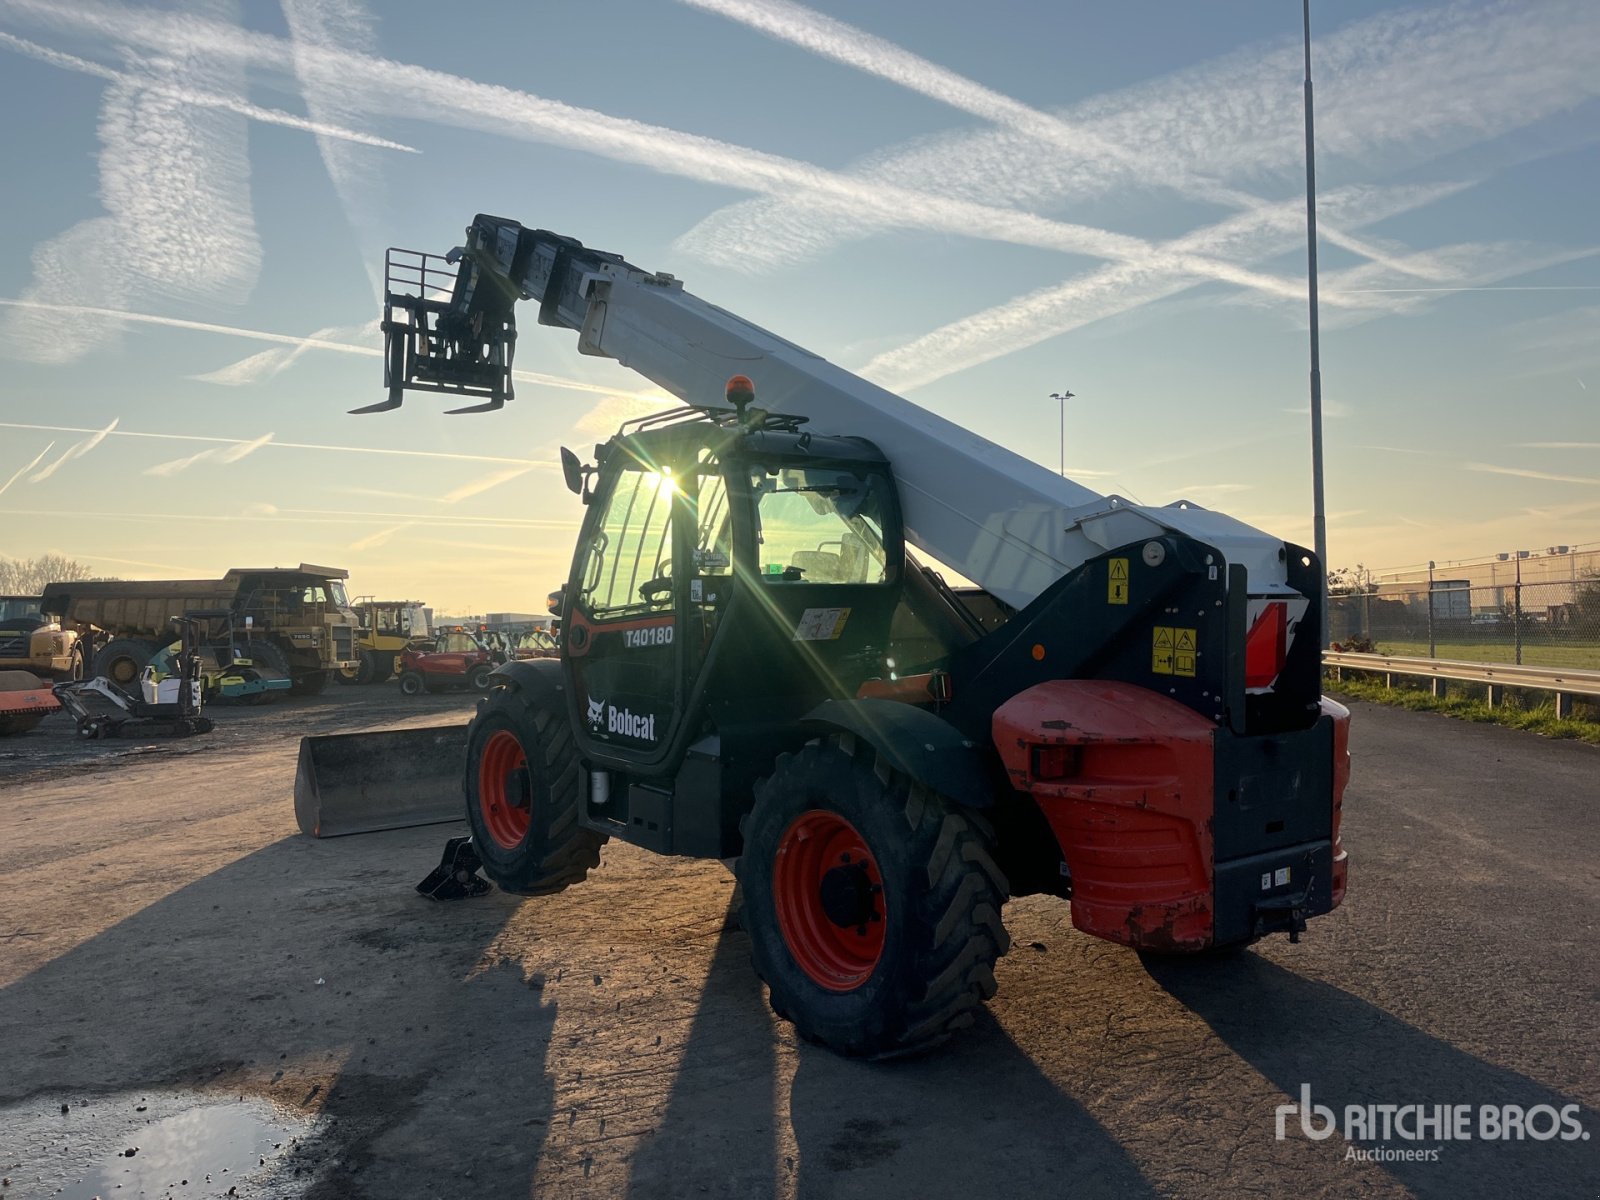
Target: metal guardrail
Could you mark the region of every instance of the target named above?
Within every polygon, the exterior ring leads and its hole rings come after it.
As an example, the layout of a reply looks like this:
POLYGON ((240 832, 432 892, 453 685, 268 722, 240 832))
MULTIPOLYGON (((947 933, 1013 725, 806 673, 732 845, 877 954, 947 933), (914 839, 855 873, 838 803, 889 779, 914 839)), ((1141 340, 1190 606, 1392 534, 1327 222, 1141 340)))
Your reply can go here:
POLYGON ((1431 679, 1433 695, 1444 695, 1446 681, 1470 682, 1487 685, 1489 707, 1499 703, 1503 688, 1510 687, 1552 692, 1556 696, 1557 717, 1571 716, 1573 696, 1600 697, 1600 671, 1376 654, 1324 651, 1322 663, 1340 678, 1342 669, 1358 670, 1384 675, 1386 687, 1391 686, 1394 675, 1431 679))

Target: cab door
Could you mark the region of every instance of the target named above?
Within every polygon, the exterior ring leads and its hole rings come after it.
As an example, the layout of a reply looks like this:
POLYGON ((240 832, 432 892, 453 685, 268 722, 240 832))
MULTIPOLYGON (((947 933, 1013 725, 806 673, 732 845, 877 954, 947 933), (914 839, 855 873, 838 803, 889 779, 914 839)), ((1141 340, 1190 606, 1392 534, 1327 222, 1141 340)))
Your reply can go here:
POLYGON ((683 702, 682 620, 688 595, 682 550, 688 547, 689 522, 682 473, 671 464, 651 461, 622 452, 604 469, 585 524, 568 589, 569 605, 562 635, 578 741, 586 756, 604 765, 649 772, 666 759, 683 702))

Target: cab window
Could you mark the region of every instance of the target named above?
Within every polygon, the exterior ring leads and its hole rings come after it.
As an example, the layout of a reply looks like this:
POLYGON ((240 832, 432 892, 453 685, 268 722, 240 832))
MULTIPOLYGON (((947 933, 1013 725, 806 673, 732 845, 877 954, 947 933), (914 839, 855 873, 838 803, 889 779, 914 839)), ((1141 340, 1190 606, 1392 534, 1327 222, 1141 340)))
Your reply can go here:
POLYGON ((756 468, 752 473, 752 490, 756 495, 759 566, 763 579, 770 583, 798 582, 844 584, 876 584, 888 581, 882 535, 886 484, 881 474, 834 468, 781 466, 756 468))
POLYGON ((580 600, 593 617, 603 618, 659 609, 671 602, 671 517, 677 486, 671 473, 631 467, 620 472, 605 511, 591 537, 580 581, 580 600))

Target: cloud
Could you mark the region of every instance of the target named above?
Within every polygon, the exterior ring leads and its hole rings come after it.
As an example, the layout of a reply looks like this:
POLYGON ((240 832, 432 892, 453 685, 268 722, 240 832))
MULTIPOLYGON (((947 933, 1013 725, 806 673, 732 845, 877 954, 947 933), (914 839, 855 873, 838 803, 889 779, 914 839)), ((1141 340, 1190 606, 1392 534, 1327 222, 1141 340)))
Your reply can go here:
POLYGON ((44 459, 56 443, 53 439, 30 461, 11 475, 0 487, 0 495, 7 490, 20 478, 44 459))
MULTIPOLYGON (((377 447, 274 441, 267 443, 276 449, 315 451, 345 454, 367 454, 421 458, 461 462, 516 464, 531 467, 554 467, 540 460, 449 452, 377 447)), ((116 429, 111 436, 219 444, 231 446, 240 444, 241 439, 203 435, 159 433, 116 429)), ((0 427, 51 432, 94 433, 99 431, 75 427, 0 421, 0 427)))
MULTIPOLYGON (((22 298, 40 303, 93 306, 164 299, 227 304, 244 298, 253 286, 262 260, 252 212, 243 116, 216 108, 198 107, 174 95, 175 90, 238 96, 245 90, 244 69, 173 41, 138 49, 117 38, 127 69, 105 87, 100 113, 99 195, 107 215, 83 221, 34 250, 32 281, 22 298)), ((46 364, 66 362, 117 340, 118 325, 93 317, 64 324, 25 309, 12 311, 4 322, 13 353, 46 364)), ((191 0, 172 21, 204 21, 226 30, 235 9, 227 0, 191 0)))
POLYGON ((1600 477, 1564 475, 1526 469, 1513 468, 1473 462, 1462 464, 1464 469, 1481 472, 1546 481, 1592 485, 1600 485, 1600 477))
MULTIPOLYGON (((1105 266, 952 322, 872 358, 858 372, 892 391, 907 391, 973 366, 1010 354, 1082 326, 1171 297, 1203 282, 1200 277, 1155 266, 1118 265, 1105 266)), ((1284 228, 1273 213, 1258 211, 1235 215, 1175 240, 1172 244, 1196 247, 1219 256, 1266 257, 1291 249, 1298 234, 1284 228)), ((1387 188, 1357 187, 1331 190, 1323 205, 1354 227, 1421 206, 1461 189, 1460 183, 1387 188)), ((1305 305, 1304 284, 1290 302, 1305 305)), ((1286 212, 1295 202, 1285 202, 1286 212)))
MULTIPOLYGON (((377 45, 373 19, 361 0, 282 0, 282 7, 291 35, 295 74, 309 112, 319 121, 344 125, 361 123, 368 115, 359 93, 345 86, 342 74, 319 70, 313 49, 344 50, 372 57, 377 45)), ((373 231, 390 226, 380 158, 369 150, 329 137, 318 137, 318 149, 341 206, 362 250, 361 258, 376 296, 382 296, 384 282, 378 268, 380 245, 374 242, 373 231)))
MULTIPOLYGON (((325 337, 291 335, 104 307, 47 303, 23 299, 0 298, 0 306, 98 319, 116 323, 125 322, 154 325, 274 343, 304 350, 319 350, 381 359, 381 347, 329 340, 325 337)), ((301 356, 293 352, 286 357, 259 361, 263 356, 252 356, 211 373, 193 378, 235 385, 260 381, 289 366, 301 356)), ((602 385, 534 372, 515 370, 512 377, 519 382, 607 396, 646 395, 650 393, 628 393, 602 385)), ((358 326, 332 327, 318 332, 323 334, 354 331, 350 336, 377 335, 377 321, 358 326)))
POLYGON ((330 326, 318 329, 291 348, 277 348, 260 352, 213 371, 192 376, 195 380, 227 386, 246 386, 264 382, 292 366, 311 350, 353 345, 372 356, 382 353, 376 346, 367 346, 362 343, 378 341, 382 322, 376 318, 360 325, 330 326))
POLYGON ((348 549, 357 552, 377 547, 386 543, 392 538, 405 530, 413 527, 414 522, 404 522, 349 543, 348 549))
POLYGON ((526 474, 531 470, 531 466, 511 468, 474 479, 439 498, 442 504, 454 504, 492 489, 526 474))
MULTIPOLYGON (((852 67, 1004 127, 1045 146, 1057 148, 1076 161, 1094 161, 1136 183, 1175 190, 1196 199, 1244 210, 1271 209, 1271 202, 1193 171, 1188 163, 1155 162, 1139 147, 1150 143, 1125 145, 1109 139, 1093 128, 1032 107, 927 60, 895 44, 789 0, 679 0, 687 6, 713 12, 821 56, 852 67)), ((1382 247, 1356 239, 1325 222, 1320 231, 1324 240, 1377 261, 1393 261, 1382 247)), ((1419 262, 1415 273, 1425 276, 1429 273, 1419 262)))
POLYGON ((0 45, 46 63, 140 89, 147 89, 187 104, 218 109, 247 117, 260 123, 277 125, 316 134, 319 138, 350 142, 365 146, 412 154, 421 153, 414 147, 334 124, 306 119, 291 113, 250 104, 235 96, 203 92, 145 78, 54 50, 0 31, 0 45))
POLYGON ((1047 217, 890 180, 871 180, 714 139, 635 121, 452 75, 323 46, 288 45, 281 39, 204 20, 179 21, 146 11, 95 5, 43 5, 34 0, 8 0, 7 9, 53 26, 94 33, 141 46, 177 45, 221 63, 311 72, 337 79, 349 102, 374 113, 453 124, 568 147, 726 188, 731 179, 747 189, 776 196, 802 196, 835 209, 857 224, 917 228, 1178 270, 1283 295, 1298 295, 1299 283, 1193 253, 1160 249, 1144 239, 1047 217))
MULTIPOLYGON (((1252 46, 1177 73, 1083 101, 1054 115, 1080 138, 1076 149, 1015 126, 926 137, 863 158, 852 173, 865 182, 892 181, 903 187, 934 189, 982 202, 1048 210, 1104 197, 1120 189, 1143 189, 1192 178, 1192 163, 1204 163, 1213 177, 1297 189, 1304 171, 1300 104, 1301 50, 1298 36, 1252 46), (1097 152, 1104 145, 1129 149, 1120 156, 1097 152)), ((1592 63, 1600 52, 1600 24, 1587 0, 1555 0, 1549 3, 1454 4, 1369 17, 1317 38, 1318 154, 1329 177, 1407 167, 1492 139, 1578 105, 1600 91, 1592 63)), ((840 244, 868 237, 894 226, 857 211, 849 221, 835 204, 804 194, 736 202, 701 221, 678 245, 736 270, 764 270, 817 257, 840 244)))
POLYGON ((271 516, 279 513, 277 506, 263 502, 254 502, 245 506, 242 512, 243 516, 271 516))
POLYGON ((232 445, 203 450, 187 457, 154 465, 145 469, 144 474, 165 477, 173 476, 200 462, 215 462, 219 464, 231 464, 241 460, 272 441, 274 435, 269 433, 253 440, 238 442, 232 445))
POLYGON ((90 452, 115 430, 118 424, 118 419, 113 419, 107 426, 99 430, 90 431, 90 436, 72 445, 56 459, 32 475, 27 478, 30 483, 38 483, 50 477, 63 465, 90 452))

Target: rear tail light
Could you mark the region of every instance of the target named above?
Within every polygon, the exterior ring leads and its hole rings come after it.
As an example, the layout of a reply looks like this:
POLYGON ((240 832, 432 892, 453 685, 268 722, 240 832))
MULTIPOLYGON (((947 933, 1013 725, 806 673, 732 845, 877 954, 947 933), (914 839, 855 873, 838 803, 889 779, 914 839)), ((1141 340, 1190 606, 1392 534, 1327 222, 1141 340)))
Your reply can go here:
POLYGON ((1286 661, 1288 638, 1288 606, 1279 600, 1265 604, 1248 632, 1245 647, 1246 688, 1270 688, 1281 672, 1286 661))
POLYGON ((1079 773, 1081 766, 1081 750, 1078 746, 1058 745, 1035 745, 1031 752, 1031 773, 1034 779, 1041 781, 1059 780, 1079 773))

